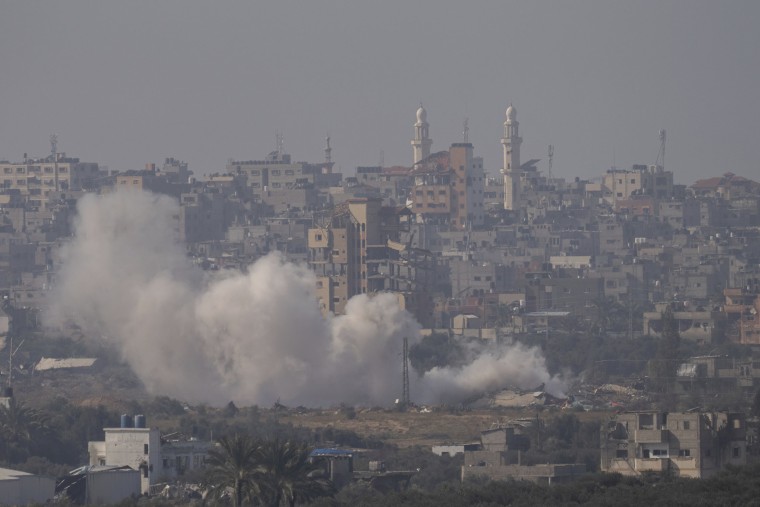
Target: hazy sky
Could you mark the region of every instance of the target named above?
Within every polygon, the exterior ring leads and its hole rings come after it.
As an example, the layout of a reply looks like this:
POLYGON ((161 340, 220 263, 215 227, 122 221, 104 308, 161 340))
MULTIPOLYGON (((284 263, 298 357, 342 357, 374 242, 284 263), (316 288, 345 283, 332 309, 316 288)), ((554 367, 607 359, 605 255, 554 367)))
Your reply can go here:
POLYGON ((37 157, 49 153, 49 134, 59 134, 59 151, 120 170, 135 169, 170 156, 186 160, 197 174, 223 171, 227 159, 261 159, 275 147, 275 130, 284 132, 286 150, 297 160, 322 161, 325 133, 331 134, 334 160, 346 173, 358 165, 377 165, 383 152, 385 165, 410 165, 412 126, 420 100, 427 108, 434 151, 461 141, 463 118, 469 117, 470 138, 490 173, 500 169, 503 114, 510 101, 517 108, 523 140, 522 159, 546 158, 547 144, 555 146, 554 173, 564 177, 600 175, 614 163, 619 167, 656 162, 659 128, 668 129, 666 164, 681 184, 730 171, 760 180, 757 147, 760 141, 760 1, 504 1, 476 2, 426 1, 202 2, 193 0, 108 2, 95 0, 58 2, 0 1, 0 159, 20 160, 25 152, 37 157))

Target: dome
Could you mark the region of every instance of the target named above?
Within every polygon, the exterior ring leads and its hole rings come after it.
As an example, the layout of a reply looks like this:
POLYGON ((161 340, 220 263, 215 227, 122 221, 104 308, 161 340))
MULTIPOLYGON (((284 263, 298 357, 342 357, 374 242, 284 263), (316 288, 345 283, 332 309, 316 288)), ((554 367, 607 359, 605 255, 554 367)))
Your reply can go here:
POLYGON ((516 108, 513 107, 511 103, 510 104, 506 111, 506 116, 507 120, 515 120, 516 118, 516 112, 517 114, 516 108))
POLYGON ((416 113, 417 119, 418 122, 422 123, 426 122, 427 116, 427 115, 426 111, 422 105, 420 105, 420 106, 416 113))

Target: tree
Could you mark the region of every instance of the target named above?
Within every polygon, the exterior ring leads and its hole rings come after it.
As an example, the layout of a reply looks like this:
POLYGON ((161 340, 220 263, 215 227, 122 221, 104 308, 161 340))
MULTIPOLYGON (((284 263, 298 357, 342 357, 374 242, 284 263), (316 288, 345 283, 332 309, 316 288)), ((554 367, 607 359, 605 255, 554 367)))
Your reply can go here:
POLYGON ((678 327, 678 322, 675 317, 672 308, 668 307, 662 314, 662 335, 659 341, 653 367, 655 377, 659 388, 663 391, 667 391, 676 375, 679 363, 680 349, 680 335, 678 327))
POLYGON ((238 507, 251 504, 261 491, 262 477, 259 462, 260 443, 245 435, 235 435, 231 437, 223 437, 218 442, 218 447, 210 451, 206 459, 206 463, 208 467, 208 480, 214 486, 213 494, 217 499, 224 495, 228 488, 232 488, 232 501, 234 507, 238 507))
POLYGON ((34 454, 34 449, 45 441, 49 435, 48 420, 45 414, 28 407, 14 398, 10 398, 7 406, 0 405, 0 434, 2 438, 0 446, 0 458, 11 463, 17 463, 23 461, 29 456, 34 454))
POLYGON ((285 499, 289 506, 293 507, 297 502, 310 501, 318 497, 332 495, 334 489, 329 481, 317 478, 312 473, 317 469, 309 460, 309 451, 306 445, 276 438, 262 443, 259 450, 259 470, 264 478, 262 486, 262 498, 264 504, 273 507, 279 507, 281 502, 285 499))

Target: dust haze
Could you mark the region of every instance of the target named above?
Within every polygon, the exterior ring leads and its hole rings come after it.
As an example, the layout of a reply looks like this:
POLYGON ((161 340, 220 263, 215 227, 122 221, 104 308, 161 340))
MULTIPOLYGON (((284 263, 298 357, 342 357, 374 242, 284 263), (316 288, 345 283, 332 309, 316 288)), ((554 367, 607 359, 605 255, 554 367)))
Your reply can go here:
MULTIPOLYGON (((123 191, 102 196, 88 195, 79 200, 74 239, 62 250, 62 266, 46 321, 51 328, 74 323, 90 338, 114 345, 151 393, 217 405, 233 400, 239 404, 270 404, 274 402, 320 406, 338 403, 389 405, 401 392, 401 360, 403 337, 418 341, 420 326, 412 316, 400 308, 393 294, 357 295, 347 303, 345 315, 323 318, 314 295, 315 277, 306 266, 289 263, 278 253, 269 254, 248 267, 247 272, 205 272, 190 261, 177 237, 175 225, 180 206, 174 199, 143 192, 123 191)), ((411 380, 412 400, 423 403, 456 402, 479 393, 510 385, 528 388, 544 383, 548 391, 560 395, 565 387, 561 379, 550 375, 539 349, 515 345, 475 353, 470 364, 457 368, 437 368, 411 380)))

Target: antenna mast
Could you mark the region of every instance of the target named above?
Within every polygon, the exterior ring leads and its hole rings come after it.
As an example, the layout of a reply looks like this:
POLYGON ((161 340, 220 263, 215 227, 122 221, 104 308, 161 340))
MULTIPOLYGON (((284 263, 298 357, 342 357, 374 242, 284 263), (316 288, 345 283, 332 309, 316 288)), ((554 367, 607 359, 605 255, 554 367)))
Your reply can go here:
POLYGON ((550 180, 552 177, 553 158, 554 154, 554 149, 553 145, 549 145, 548 148, 548 176, 550 180))
POLYGON ((331 139, 329 133, 328 133, 326 137, 326 146, 324 150, 326 164, 331 164, 332 162, 332 157, 331 155, 332 149, 330 145, 330 141, 331 139))
POLYGON ((469 143, 469 131, 468 118, 465 118, 463 122, 463 142, 465 143, 469 143))
POLYGON ((408 357, 408 338, 404 336, 403 343, 403 381, 402 404, 403 407, 406 408, 410 405, 410 391, 409 380, 408 357))
POLYGON ((54 164, 54 178, 55 188, 56 192, 59 191, 58 166, 58 155, 57 148, 58 140, 56 134, 52 134, 50 137, 51 153, 52 160, 54 164))
POLYGON ((660 167, 664 169, 665 154, 666 136, 666 129, 660 129, 659 134, 660 143, 660 147, 656 163, 656 166, 660 167))
POLYGON ((276 136, 276 149, 278 153, 279 157, 280 155, 281 157, 284 152, 284 136, 282 132, 278 131, 277 130, 275 134, 276 136))

